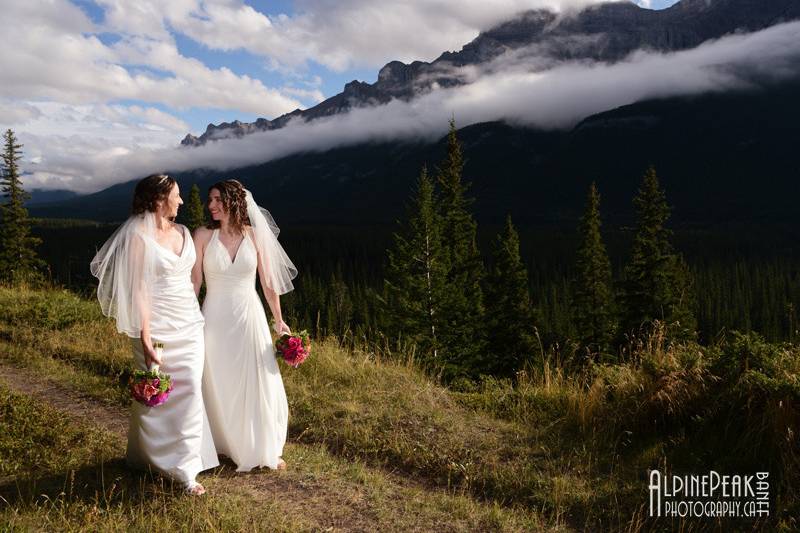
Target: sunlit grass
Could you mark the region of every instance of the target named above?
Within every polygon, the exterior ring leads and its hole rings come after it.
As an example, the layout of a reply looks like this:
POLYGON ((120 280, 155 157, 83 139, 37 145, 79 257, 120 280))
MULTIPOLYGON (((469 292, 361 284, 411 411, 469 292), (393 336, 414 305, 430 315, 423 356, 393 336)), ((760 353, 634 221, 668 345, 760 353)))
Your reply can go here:
MULTIPOLYGON (((564 365, 555 354, 545 354, 543 365, 520 372, 515 381, 490 379, 454 393, 415 367, 412 356, 371 349, 345 349, 333 338, 314 343, 310 359, 298 369, 281 366, 290 406, 290 442, 286 461, 304 466, 285 475, 294 483, 310 483, 319 493, 338 502, 330 512, 355 528, 391 521, 412 530, 444 520, 456 530, 536 530, 544 527, 638 531, 660 526, 646 518, 646 471, 665 465, 697 473, 711 469, 741 471, 766 466, 778 478, 775 527, 794 527, 798 509, 798 421, 800 352, 796 346, 767 344, 755 337, 731 335, 718 345, 670 344, 657 328, 653 334, 632 343, 622 364, 590 364, 577 368, 564 365), (359 509, 369 503, 359 527, 346 508, 359 509)), ((0 287, 0 361, 21 367, 107 403, 126 406, 129 400, 119 380, 131 363, 129 340, 115 331, 111 322, 101 317, 95 304, 65 292, 0 287)), ((231 492, 230 512, 241 520, 235 528, 248 529, 254 518, 237 508, 254 498, 252 490, 242 492, 223 474, 214 474, 208 486, 231 492)), ((308 529, 323 521, 297 508, 298 516, 271 529, 308 529)), ((132 527, 145 523, 151 503, 129 501, 121 507, 141 514, 124 522, 132 527)), ((200 529, 216 530, 222 523, 210 518, 200 529)), ((161 507, 183 509, 188 503, 168 503, 161 507)), ((699 524, 677 524, 693 531, 699 524)), ((320 498, 302 494, 322 506, 320 498)), ((59 527, 77 520, 73 514, 59 527)))
MULTIPOLYGON (((453 485, 430 486, 423 474, 421 483, 370 465, 375 457, 388 466, 385 446, 392 440, 396 458, 406 454, 410 435, 400 432, 366 454, 344 453, 316 431, 294 435, 296 444, 287 445, 285 457, 291 466, 289 472, 232 475, 229 466, 201 478, 213 496, 205 499, 186 498, 177 487, 158 477, 133 473, 125 467, 123 445, 118 438, 88 424, 77 424, 46 404, 9 393, 7 406, 28 421, 23 426, 10 417, 0 422, 0 431, 6 434, 6 447, 0 450, 9 475, 2 486, 5 504, 0 503, 0 523, 8 530, 127 530, 136 528, 222 531, 249 530, 290 531, 314 530, 332 521, 345 529, 373 530, 384 523, 400 530, 521 531, 548 529, 558 524, 544 521, 535 510, 476 500, 453 485), (37 456, 26 463, 6 460, 25 448, 37 456), (274 494, 276 484, 288 487, 286 494, 274 494), (297 487, 314 486, 311 492, 297 493, 297 487), (17 424, 18 432, 9 432, 6 423, 17 424), (353 511, 354 504, 365 513, 359 518, 353 511)), ((13 303, 0 320, 0 361, 22 367, 43 378, 111 404, 128 404, 127 395, 117 379, 130 365, 129 342, 88 304, 66 293, 0 288, 0 304, 13 303), (89 317, 69 310, 86 306, 89 317), (33 319, 32 307, 41 312, 33 319)), ((322 380, 334 378, 336 387, 358 388, 382 375, 374 361, 338 361, 337 357, 351 358, 332 341, 315 346, 315 360, 298 370, 283 368, 289 394, 297 413, 292 430, 319 419, 326 428, 329 421, 309 416, 310 406, 318 402, 324 413, 362 413, 365 396, 335 399, 335 388, 329 388, 330 397, 315 396, 308 391, 322 380), (315 366, 330 364, 333 375, 315 372, 315 366)), ((374 398, 385 403, 398 379, 409 379, 418 389, 444 400, 447 394, 404 365, 386 365, 385 391, 374 398)), ((393 408, 382 414, 383 419, 403 416, 393 408)), ((358 431, 358 442, 367 442, 370 436, 358 431)))

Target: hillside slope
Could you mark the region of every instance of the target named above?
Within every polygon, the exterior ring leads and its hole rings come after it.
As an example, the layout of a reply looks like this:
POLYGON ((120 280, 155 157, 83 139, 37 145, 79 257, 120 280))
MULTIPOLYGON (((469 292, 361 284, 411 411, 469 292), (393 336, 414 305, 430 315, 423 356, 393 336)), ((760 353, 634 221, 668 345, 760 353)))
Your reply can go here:
MULTIPOLYGON (((571 529, 642 531, 655 528, 776 530, 798 528, 800 459, 796 453, 800 428, 800 350, 795 346, 771 346, 754 336, 732 334, 721 346, 666 346, 655 336, 634 347, 629 363, 572 369, 547 363, 520 375, 517 385, 489 380, 457 392, 440 387, 401 355, 367 346, 350 353, 332 339, 316 342, 310 359, 298 369, 281 368, 290 404, 290 443, 287 448, 288 474, 261 472, 233 477, 225 468, 202 478, 219 495, 193 504, 150 479, 135 476, 121 466, 120 447, 111 436, 95 437, 97 421, 54 422, 64 416, 3 393, 0 445, 0 486, 0 522, 21 527, 48 523, 61 530, 99 525, 108 530, 120 520, 131 528, 149 520, 163 530, 200 515, 203 529, 249 529, 270 520, 281 520, 278 530, 335 526, 347 530, 367 530, 375 526, 404 529, 480 530, 571 529), (770 519, 662 521, 647 519, 647 471, 666 465, 678 473, 770 471, 770 519), (360 516, 363 521, 350 528, 336 519, 360 516), (17 423, 14 413, 27 413, 28 424, 17 423), (290 501, 274 503, 276 491, 290 501), (64 496, 57 496, 66 484, 72 487, 64 496)), ((129 345, 99 313, 96 304, 63 291, 0 287, 0 372, 19 392, 22 375, 63 392, 47 396, 68 412, 75 395, 115 409, 127 406, 128 397, 121 383, 130 364, 129 345)))

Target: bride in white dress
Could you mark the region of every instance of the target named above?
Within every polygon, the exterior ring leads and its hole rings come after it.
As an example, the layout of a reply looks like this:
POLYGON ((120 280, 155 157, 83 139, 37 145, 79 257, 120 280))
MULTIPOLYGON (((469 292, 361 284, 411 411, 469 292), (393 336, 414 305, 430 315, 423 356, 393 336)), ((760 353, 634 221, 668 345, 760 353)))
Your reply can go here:
POLYGON ((135 364, 142 371, 159 364, 161 371, 172 376, 174 388, 165 404, 151 408, 133 401, 128 436, 127 459, 133 466, 150 467, 183 484, 189 494, 200 495, 206 491, 196 480, 197 473, 219 465, 203 402, 201 384, 204 361, 203 320, 191 282, 191 272, 195 259, 194 246, 188 229, 172 222, 182 202, 177 183, 167 175, 152 175, 137 183, 131 217, 113 234, 92 260, 91 271, 99 280, 97 295, 105 315, 115 317, 118 331, 131 337, 135 364), (156 341, 164 344, 161 360, 153 347, 156 341))
POLYGON ((203 379, 203 393, 217 451, 231 458, 237 464, 237 471, 245 472, 257 467, 286 468, 281 457, 287 434, 288 405, 264 309, 255 287, 256 273, 275 321, 275 330, 279 333, 290 332, 282 319, 279 296, 293 289, 291 280, 298 273, 277 240, 278 230, 269 214, 256 205, 250 193, 237 180, 225 180, 209 188, 208 207, 212 217, 210 228, 198 228, 195 232, 196 262, 192 277, 197 294, 205 276, 206 294, 202 309, 205 319, 206 358, 203 379))

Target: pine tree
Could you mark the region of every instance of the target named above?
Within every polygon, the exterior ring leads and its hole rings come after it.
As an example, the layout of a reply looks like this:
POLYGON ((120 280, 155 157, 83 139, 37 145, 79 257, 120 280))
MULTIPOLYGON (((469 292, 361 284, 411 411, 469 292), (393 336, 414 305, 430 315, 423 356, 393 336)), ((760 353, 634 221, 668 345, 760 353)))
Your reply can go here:
POLYGON ((572 311, 574 323, 580 340, 592 353, 601 353, 608 350, 614 334, 615 325, 614 312, 614 297, 612 291, 612 277, 611 264, 600 231, 601 226, 600 209, 600 196, 594 182, 590 186, 586 208, 580 224, 580 242, 577 254, 576 269, 572 293, 572 311))
POLYGON ((623 327, 625 332, 634 332, 655 320, 661 321, 668 326, 670 334, 676 338, 692 337, 697 326, 692 311, 690 276, 681 259, 673 250, 670 240, 671 232, 665 226, 670 214, 664 191, 660 187, 655 169, 651 166, 645 174, 642 185, 634 201, 637 217, 637 229, 633 244, 631 261, 625 270, 625 312, 623 327))
POLYGON ((35 249, 42 241, 31 235, 31 224, 24 203, 30 197, 22 187, 18 163, 22 157, 22 145, 18 143, 13 131, 9 129, 4 133, 3 166, 2 179, 0 179, 4 201, 0 206, 0 276, 5 282, 26 278, 35 273, 37 269, 43 267, 44 263, 37 257, 35 249))
POLYGON ((675 274, 674 297, 670 326, 672 336, 677 339, 696 339, 698 326, 696 317, 694 313, 697 303, 694 287, 694 280, 689 267, 681 254, 675 254, 673 261, 675 274))
POLYGON ((188 204, 186 210, 186 226, 192 231, 199 227, 205 226, 207 222, 205 211, 200 195, 200 191, 197 184, 193 184, 190 191, 188 204))
POLYGON ((440 338, 448 353, 447 377, 454 377, 460 374, 475 374, 482 365, 486 345, 483 296, 481 288, 484 268, 476 240, 477 224, 468 209, 472 201, 465 196, 468 186, 462 181, 463 163, 462 149, 456 133, 455 122, 451 118, 447 144, 447 155, 438 170, 438 182, 442 191, 441 211, 443 218, 442 236, 449 263, 447 301, 444 311, 444 325, 440 338))
POLYGON ((423 355, 423 360, 436 365, 441 364, 440 337, 444 304, 446 297, 446 276, 449 269, 442 244, 441 229, 442 220, 437 210, 437 198, 432 180, 428 176, 427 169, 423 168, 409 209, 407 222, 400 232, 394 234, 394 249, 388 251, 388 265, 385 283, 385 304, 389 330, 415 342, 423 355))
POLYGON ((486 308, 489 344, 484 369, 487 373, 503 376, 511 376, 533 357, 536 345, 535 338, 534 315, 530 297, 528 274, 520 256, 520 239, 509 214, 503 232, 497 236, 493 254, 494 264, 486 283, 486 308))
POLYGON ((342 338, 350 328, 353 312, 353 304, 349 289, 343 278, 342 273, 340 263, 332 274, 327 288, 328 292, 328 297, 327 306, 329 318, 328 325, 328 335, 332 334, 342 338))

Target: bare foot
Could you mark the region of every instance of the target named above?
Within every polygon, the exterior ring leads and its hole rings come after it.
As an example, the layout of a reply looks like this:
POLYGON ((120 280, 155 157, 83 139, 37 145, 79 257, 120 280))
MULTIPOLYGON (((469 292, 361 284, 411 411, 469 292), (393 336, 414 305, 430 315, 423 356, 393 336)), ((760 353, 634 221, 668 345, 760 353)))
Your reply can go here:
POLYGON ((200 496, 206 494, 206 489, 199 483, 195 483, 195 484, 186 488, 186 494, 194 496, 200 496))
POLYGON ((279 458, 276 469, 279 470, 285 470, 287 469, 287 465, 285 461, 283 459, 279 458))

